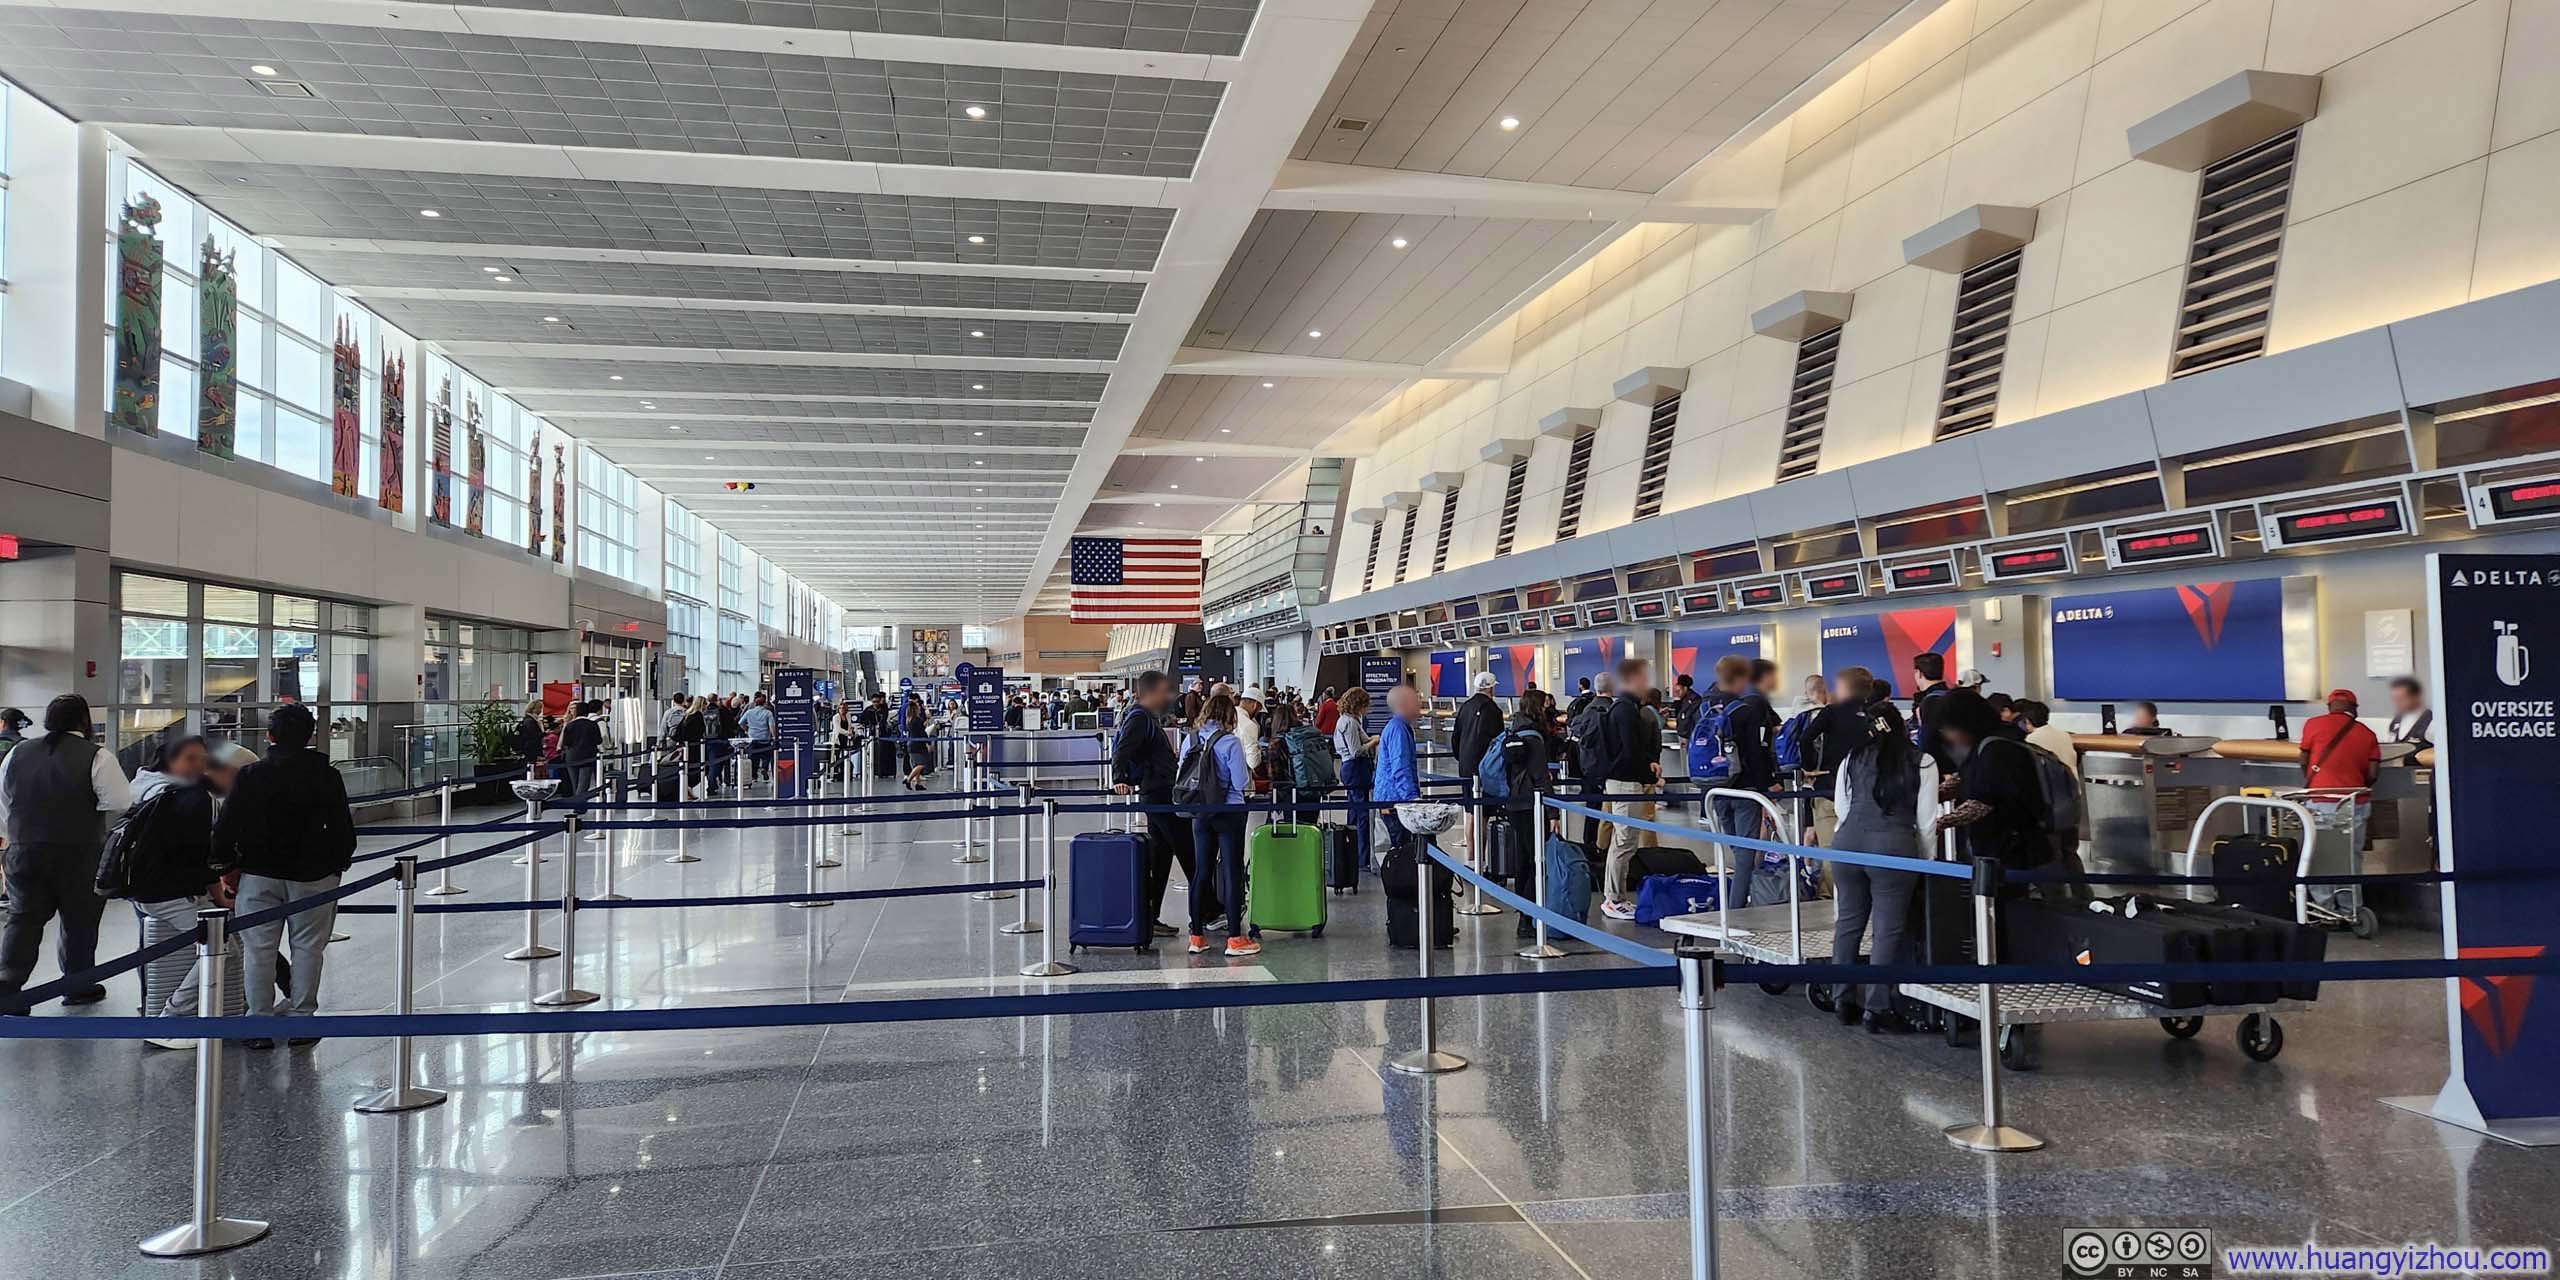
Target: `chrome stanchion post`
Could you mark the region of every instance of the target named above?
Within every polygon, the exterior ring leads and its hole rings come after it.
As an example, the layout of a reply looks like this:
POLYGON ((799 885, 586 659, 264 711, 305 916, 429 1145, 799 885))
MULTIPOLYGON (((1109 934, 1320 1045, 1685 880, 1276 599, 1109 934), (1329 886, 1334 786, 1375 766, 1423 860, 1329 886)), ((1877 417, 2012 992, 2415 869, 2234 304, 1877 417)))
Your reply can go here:
MULTIPOLYGON (((974 811, 979 805, 975 798, 964 798, 961 802, 961 853, 951 861, 959 865, 975 865, 989 860, 987 855, 979 852, 976 841, 977 821, 974 811)), ((960 781, 960 789, 964 794, 978 791, 979 770, 971 754, 972 739, 964 734, 959 740, 956 772, 960 781)), ((993 819, 989 819, 989 843, 993 845, 993 819)))
MULTIPOLYGON (((451 855, 449 830, 453 825, 455 794, 454 784, 449 779, 438 787, 439 805, 438 823, 447 833, 438 835, 437 857, 441 860, 451 855)), ((450 864, 439 868, 437 887, 426 891, 429 896, 447 896, 463 894, 466 890, 452 884, 450 877, 450 864)))
MULTIPOLYGON (((571 1007, 592 1003, 600 998, 597 993, 575 986, 575 962, 576 952, 575 931, 579 902, 573 861, 565 878, 561 903, 563 948, 557 954, 562 958, 561 985, 556 989, 535 997, 532 1002, 536 1006, 550 1008, 571 1007)), ((579 817, 573 813, 566 818, 564 840, 575 841, 578 835, 579 817)))
MULTIPOLYGON (((1031 788, 1028 783, 1018 784, 1022 812, 1017 815, 1017 880, 1031 881, 1029 860, 1031 788)), ((1018 895, 1017 921, 999 927, 999 932, 1016 935, 1045 932, 1043 926, 1030 918, 1030 889, 1025 889, 1018 895)), ((1044 807, 1044 839, 1048 815, 1044 807)), ((1007 891, 1002 896, 1017 897, 1012 891, 1007 891)))
POLYGON ((1041 801, 1042 812, 1043 882, 1040 891, 1042 906, 1042 923, 1035 928, 1043 937, 1043 958, 1018 970, 1022 977, 1057 977, 1078 972, 1077 966, 1059 961, 1056 955, 1057 935, 1056 907, 1058 878, 1056 855, 1055 824, 1059 802, 1052 796, 1041 801))
MULTIPOLYGON (((598 895, 598 900, 611 901, 629 900, 617 890, 618 868, 618 852, 610 832, 599 830, 593 835, 606 837, 598 851, 602 866, 601 883, 602 892, 598 895)), ((626 775, 617 777, 615 787, 619 805, 628 805, 632 780, 626 775)))
MULTIPOLYGON (((414 1013, 415 957, 415 898, 417 894, 417 861, 414 855, 402 855, 395 860, 397 911, 394 945, 395 992, 394 1013, 404 1018, 414 1013)), ((414 1055, 411 1038, 405 1034, 394 1038, 394 1062, 390 1086, 353 1106, 353 1110, 364 1113, 394 1113, 427 1108, 447 1100, 445 1091, 415 1087, 412 1078, 414 1055)))
POLYGON ((1718 1245, 1713 1169, 1713 1122, 1711 1106, 1711 1012, 1715 987, 1715 942, 1682 936, 1675 952, 1681 978, 1679 1001, 1683 1011, 1685 1060, 1684 1091, 1686 1122, 1690 1274, 1693 1280, 1713 1280, 1718 1272, 1718 1245))
MULTIPOLYGON (((557 956, 561 953, 541 943, 538 903, 541 899, 539 875, 541 836, 537 831, 527 849, 527 857, 522 862, 526 869, 525 943, 519 948, 506 954, 501 958, 516 961, 533 961, 557 956)), ((529 825, 539 823, 543 803, 558 791, 559 783, 555 780, 540 780, 528 778, 512 784, 512 790, 526 802, 526 820, 529 825)))
MULTIPOLYGON (((1978 985, 1980 1013, 1978 1035, 1981 1081, 1982 1121, 1949 1126, 1943 1131, 1952 1144, 1970 1150, 1989 1153, 2033 1151, 2047 1145, 2044 1139, 2004 1122, 1999 1053, 1999 999, 1996 985, 1986 980, 1978 985)), ((1973 883, 1976 964, 1996 964, 1997 921, 1995 895, 2002 878, 2001 864, 1995 859, 1975 859, 1973 883)))
POLYGON ((1560 958, 1568 953, 1548 943, 1548 922, 1543 913, 1545 906, 1546 871, 1545 836, 1547 798, 1543 791, 1536 794, 1533 812, 1534 827, 1530 834, 1532 848, 1533 888, 1532 899, 1541 910, 1536 916, 1534 923, 1535 936, 1532 945, 1515 953, 1521 958, 1540 960, 1560 958))
MULTIPOLYGON (((681 747, 677 764, 680 797, 690 798, 692 793, 691 780, 698 768, 696 752, 701 744, 685 743, 681 747)), ((700 858, 687 852, 689 828, 684 825, 687 811, 679 808, 675 813, 676 852, 665 860, 668 864, 683 864, 700 862, 700 858)))
MULTIPOLYGON (((1414 1075, 1440 1074, 1460 1070, 1469 1064, 1463 1057, 1437 1049, 1433 999, 1427 992, 1418 1000, 1420 1048, 1387 1061, 1387 1067, 1400 1073, 1414 1075)), ((1424 845, 1417 857, 1416 901, 1418 926, 1419 977, 1427 984, 1431 977, 1431 955, 1436 943, 1436 920, 1429 908, 1436 891, 1431 881, 1435 865, 1429 856, 1428 844, 1418 833, 1413 837, 1424 845)))
MULTIPOLYGON (((1485 875, 1491 861, 1486 840, 1490 825, 1484 818, 1483 811, 1475 802, 1475 784, 1472 778, 1462 777, 1460 794, 1477 872, 1485 875)), ((1502 908, 1485 903, 1481 886, 1472 886, 1470 902, 1455 908, 1455 913, 1471 916, 1500 915, 1502 908)))
MULTIPOLYGON (((154 1257, 187 1257, 222 1251, 255 1242, 270 1233, 268 1221, 224 1216, 218 1212, 219 1148, 223 1039, 208 1035, 198 1040, 196 1067, 196 1120, 194 1134, 192 1211, 189 1221, 139 1241, 140 1252, 154 1257)), ((197 967, 200 1016, 218 1016, 224 1007, 226 982, 224 961, 231 911, 209 907, 200 911, 197 967)))
MULTIPOLYGON (((987 883, 992 887, 970 895, 973 901, 998 901, 1016 897, 1014 890, 992 888, 997 881, 1001 860, 1001 843, 996 834, 997 818, 991 815, 988 819, 988 841, 990 856, 987 862, 987 883)), ((1029 831, 1030 786, 1029 782, 1015 782, 1014 786, 1017 793, 1017 843, 1027 879, 1027 847, 1029 831)), ((1022 932, 1018 929, 1001 928, 1001 932, 1022 932)))

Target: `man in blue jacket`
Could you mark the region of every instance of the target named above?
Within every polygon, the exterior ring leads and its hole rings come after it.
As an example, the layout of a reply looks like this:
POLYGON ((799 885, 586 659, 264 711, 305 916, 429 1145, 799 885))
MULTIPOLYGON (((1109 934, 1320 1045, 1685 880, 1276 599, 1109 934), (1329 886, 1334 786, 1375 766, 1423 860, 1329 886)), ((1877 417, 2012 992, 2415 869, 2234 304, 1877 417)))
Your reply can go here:
POLYGON ((1379 735, 1370 801, 1379 807, 1392 843, 1402 844, 1409 836, 1390 805, 1420 800, 1415 727, 1420 710, 1419 695, 1410 684, 1399 683, 1390 689, 1387 698, 1390 717, 1379 735))

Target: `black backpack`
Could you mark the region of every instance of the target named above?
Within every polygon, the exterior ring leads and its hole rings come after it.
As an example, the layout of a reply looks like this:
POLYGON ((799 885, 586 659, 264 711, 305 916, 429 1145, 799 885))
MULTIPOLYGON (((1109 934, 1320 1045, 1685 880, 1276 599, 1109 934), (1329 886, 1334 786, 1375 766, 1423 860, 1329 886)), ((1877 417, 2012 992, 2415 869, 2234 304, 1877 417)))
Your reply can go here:
POLYGON ((1215 737, 1203 733, 1195 738, 1193 750, 1180 763, 1173 786, 1173 798, 1177 803, 1189 805, 1223 804, 1227 794, 1222 774, 1215 758, 1215 737))
POLYGON ((1609 746, 1608 713, 1612 700, 1595 698, 1574 715, 1567 729, 1575 745, 1577 762, 1582 778, 1595 783, 1601 779, 1612 764, 1613 755, 1609 746))
POLYGON ((168 847, 163 831, 177 805, 172 798, 178 787, 163 787, 119 817, 108 834, 98 866, 94 887, 101 898, 128 898, 137 879, 149 880, 155 869, 153 860, 168 847))

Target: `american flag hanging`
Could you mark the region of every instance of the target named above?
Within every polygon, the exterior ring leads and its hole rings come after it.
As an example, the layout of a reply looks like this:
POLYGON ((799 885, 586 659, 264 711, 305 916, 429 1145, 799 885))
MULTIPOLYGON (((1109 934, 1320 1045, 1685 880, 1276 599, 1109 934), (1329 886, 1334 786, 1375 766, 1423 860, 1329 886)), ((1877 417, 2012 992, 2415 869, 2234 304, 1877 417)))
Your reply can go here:
POLYGON ((1130 539, 1079 536, 1070 541, 1071 615, 1073 621, 1098 623, 1199 622, 1203 575, 1200 539, 1130 539))

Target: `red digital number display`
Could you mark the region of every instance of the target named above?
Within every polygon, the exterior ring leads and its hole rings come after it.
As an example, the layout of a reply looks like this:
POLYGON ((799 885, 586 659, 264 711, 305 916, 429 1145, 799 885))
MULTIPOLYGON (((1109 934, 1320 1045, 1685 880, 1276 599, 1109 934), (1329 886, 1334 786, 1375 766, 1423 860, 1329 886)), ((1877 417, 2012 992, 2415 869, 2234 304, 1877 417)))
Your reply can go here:
POLYGON ((1807 599, 1817 601, 1838 599, 1860 595, 1864 590, 1863 575, 1855 572, 1807 577, 1803 580, 1807 599))
POLYGON ((1783 583, 1760 583, 1741 586, 1737 590, 1737 599, 1744 607, 1767 607, 1786 603, 1787 594, 1783 583))
POLYGON ((2501 519, 2507 519, 2560 512, 2560 480, 2541 479, 2524 481, 2492 487, 2488 490, 2490 507, 2493 515, 2501 519))
POLYGON ((1892 567, 1889 571, 1891 585, 1897 589, 1914 589, 1953 585, 1956 579, 1953 561, 1941 560, 1892 567))
POLYGON ((1643 620, 1659 619, 1668 616, 1669 610, 1668 603, 1664 600, 1656 598, 1636 602, 1633 607, 1633 616, 1643 620))
POLYGON ((2309 543, 2402 532, 2406 527, 2402 505, 2396 501, 2377 501, 2330 509, 2286 514, 2275 517, 2279 535, 2285 544, 2309 543))
POLYGON ((1709 590, 1688 593, 1681 597, 1681 608, 1684 613, 1694 614, 1715 612, 1721 609, 1721 597, 1718 591, 1709 590))
POLYGON ((1995 580, 2013 577, 2065 572, 2072 568, 2071 554, 2067 546, 2055 545, 1999 552, 1986 557, 1988 576, 1995 580))
POLYGON ((2210 527, 2195 526, 2185 528, 2151 531, 2121 536, 2115 540, 2115 560, 2126 565, 2200 558, 2215 555, 2215 544, 2210 527))

